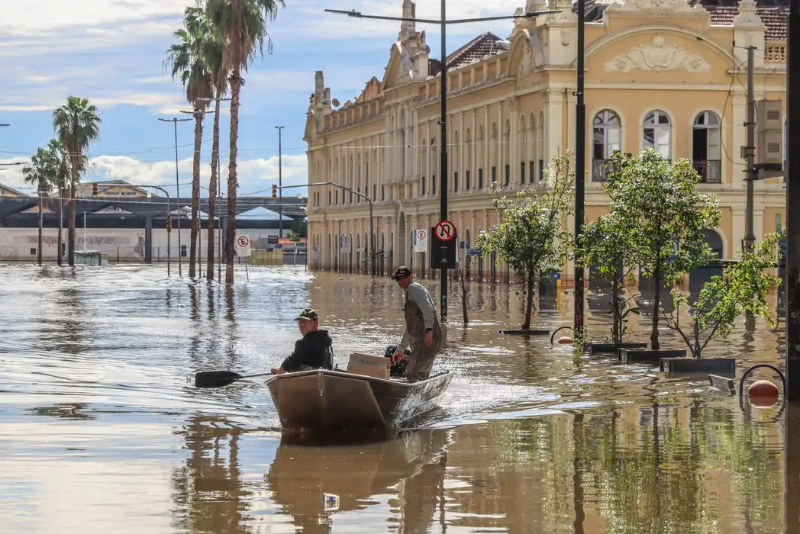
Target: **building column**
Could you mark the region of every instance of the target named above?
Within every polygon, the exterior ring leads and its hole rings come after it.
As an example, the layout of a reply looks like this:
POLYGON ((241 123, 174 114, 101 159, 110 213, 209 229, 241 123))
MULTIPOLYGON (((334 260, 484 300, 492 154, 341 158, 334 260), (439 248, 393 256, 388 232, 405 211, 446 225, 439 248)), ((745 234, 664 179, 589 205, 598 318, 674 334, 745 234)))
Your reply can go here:
MULTIPOLYGON (((729 162, 728 158, 722 157, 723 177, 730 176, 730 181, 723 179, 723 183, 729 183, 734 184, 735 188, 746 189, 746 175, 743 171, 747 169, 746 160, 741 157, 740 147, 746 146, 746 127, 742 125, 746 124, 747 110, 747 102, 746 95, 741 91, 735 91, 732 93, 733 111, 733 116, 730 123, 732 135, 732 143, 728 152, 734 163, 729 162)), ((722 124, 722 135, 726 137, 727 124, 722 124)))
POLYGON ((732 210, 732 236, 728 236, 730 240, 728 244, 728 251, 726 251, 726 257, 730 259, 734 258, 734 251, 743 246, 743 242, 746 234, 746 210, 741 208, 732 210))
POLYGON ((545 107, 544 111, 545 123, 543 126, 543 139, 544 155, 543 159, 547 162, 560 153, 562 149, 561 145, 563 126, 563 105, 562 96, 559 92, 545 91, 545 107))
POLYGON ((145 264, 152 264, 152 224, 153 222, 152 217, 146 217, 145 220, 145 259, 144 257, 145 264))

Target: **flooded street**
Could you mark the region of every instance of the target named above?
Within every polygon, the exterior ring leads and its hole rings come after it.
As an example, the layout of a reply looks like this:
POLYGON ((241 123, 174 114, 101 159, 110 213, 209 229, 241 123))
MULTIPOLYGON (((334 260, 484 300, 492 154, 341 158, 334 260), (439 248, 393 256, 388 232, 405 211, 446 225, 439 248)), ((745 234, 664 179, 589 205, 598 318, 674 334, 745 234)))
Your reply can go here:
MULTIPOLYGON (((282 443, 278 419, 269 393, 259 378, 216 390, 195 389, 194 372, 223 369, 255 374, 279 366, 299 336, 293 317, 306 306, 314 307, 334 340, 335 363, 343 369, 352 351, 381 354, 402 335, 401 291, 389 279, 331 273, 308 273, 299 268, 250 268, 248 284, 242 269, 234 290, 166 278, 166 267, 109 267, 77 270, 0 265, 0 531, 4 533, 474 533, 785 533, 784 413, 775 408, 742 412, 738 400, 712 393, 705 377, 671 378, 644 365, 622 366, 606 356, 577 356, 572 348, 550 344, 549 338, 503 338, 496 330, 521 324, 523 297, 518 286, 471 285, 469 328, 461 324, 459 298, 452 298, 446 348, 433 370, 451 370, 456 376, 435 410, 397 439, 373 444, 318 447, 282 443), (324 511, 323 493, 339 495, 339 510, 324 511)), ((781 362, 784 334, 759 320, 754 329, 737 328, 728 339, 710 345, 707 355, 740 356, 739 373, 751 364, 781 362)), ((572 294, 561 290, 536 320, 552 329, 572 324, 572 294)), ((587 319, 595 339, 606 335, 611 317, 597 309, 587 319)), ((665 347, 686 348, 666 329, 661 340, 665 347)), ((637 340, 648 340, 648 324, 632 323, 637 340)), ((438 282, 421 281, 431 289, 438 307, 438 282)))

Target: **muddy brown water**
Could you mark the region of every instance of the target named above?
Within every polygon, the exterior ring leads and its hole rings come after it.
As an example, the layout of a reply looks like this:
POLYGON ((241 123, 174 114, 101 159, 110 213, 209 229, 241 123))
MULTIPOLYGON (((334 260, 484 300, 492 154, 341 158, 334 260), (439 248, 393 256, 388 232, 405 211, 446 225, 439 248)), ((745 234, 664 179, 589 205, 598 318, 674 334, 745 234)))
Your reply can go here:
MULTIPOLYGON (((313 274, 291 268, 251 268, 249 285, 242 275, 233 291, 166 277, 166 269, 137 267, 59 269, 0 265, 0 533, 425 533, 498 532, 521 533, 735 533, 796 531, 785 519, 784 413, 771 409, 741 412, 737 399, 713 394, 703 377, 670 378, 646 366, 622 366, 605 357, 576 355, 570 347, 551 346, 547 338, 503 338, 496 330, 521 323, 523 302, 518 287, 473 284, 470 288, 470 325, 463 328, 458 299, 453 297, 447 349, 435 365, 456 375, 438 408, 397 439, 376 443, 319 447, 282 443, 274 407, 262 382, 254 380, 217 390, 196 390, 191 383, 193 372, 212 369, 258 372, 280 364, 298 336, 292 317, 305 306, 315 306, 334 339, 340 367, 354 351, 381 353, 401 335, 401 292, 389 280, 330 273, 313 274), (338 510, 324 510, 324 493, 339 496, 338 510)), ((714 344, 708 355, 740 355, 740 368, 755 363, 778 363, 784 335, 759 320, 754 328, 738 327, 727 340, 714 344)), ((571 293, 559 291, 536 317, 550 328, 571 324, 571 293)), ((604 336, 609 315, 595 308, 587 318, 596 337, 604 336)), ((647 340, 647 325, 633 323, 637 338, 647 340)), ((678 338, 664 331, 664 344, 679 348, 678 338)))

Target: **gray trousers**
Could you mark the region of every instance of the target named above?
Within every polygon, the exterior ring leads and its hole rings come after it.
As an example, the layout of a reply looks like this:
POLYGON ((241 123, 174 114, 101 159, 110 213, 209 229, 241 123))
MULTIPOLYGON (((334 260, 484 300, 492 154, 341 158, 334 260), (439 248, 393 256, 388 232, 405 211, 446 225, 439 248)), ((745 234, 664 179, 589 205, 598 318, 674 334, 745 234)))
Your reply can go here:
POLYGON ((408 381, 412 383, 428 379, 436 357, 442 348, 435 344, 429 347, 422 341, 419 343, 412 344, 410 360, 406 368, 405 374, 408 381))

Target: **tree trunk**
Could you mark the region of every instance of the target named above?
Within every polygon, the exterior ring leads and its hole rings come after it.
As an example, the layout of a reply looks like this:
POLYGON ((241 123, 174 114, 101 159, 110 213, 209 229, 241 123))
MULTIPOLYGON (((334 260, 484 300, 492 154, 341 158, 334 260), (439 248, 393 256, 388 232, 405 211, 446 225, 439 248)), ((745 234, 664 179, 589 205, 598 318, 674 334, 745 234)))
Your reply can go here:
POLYGON ((41 192, 39 194, 39 202, 38 213, 39 217, 38 224, 38 234, 37 257, 38 266, 42 266, 42 245, 43 211, 43 196, 41 192))
POLYGON ((651 350, 660 350, 658 327, 659 321, 661 290, 660 286, 661 284, 661 270, 659 265, 657 264, 654 271, 653 281, 655 285, 654 294, 654 302, 652 326, 651 337, 651 350))
POLYGON ((463 322, 465 326, 469 323, 468 315, 468 291, 466 283, 466 279, 468 279, 469 273, 469 266, 470 258, 468 255, 465 259, 465 268, 462 270, 460 270, 460 283, 462 295, 462 304, 463 322))
POLYGON ((618 267, 614 277, 614 280, 612 288, 613 322, 613 333, 612 331, 615 346, 619 346, 622 342, 621 335, 621 317, 622 311, 620 306, 620 302, 621 285, 620 281, 622 268, 618 267))
POLYGON ((74 268, 75 239, 76 241, 76 186, 73 184, 70 188, 69 211, 68 245, 68 265, 74 268))
POLYGON ((229 173, 227 190, 228 206, 228 220, 226 236, 226 257, 227 261, 226 274, 226 284, 232 285, 234 281, 234 265, 236 230, 236 223, 237 177, 237 166, 238 114, 241 87, 240 68, 237 64, 233 70, 231 78, 230 135, 229 173))
MULTIPOLYGON (((199 263, 197 251, 198 237, 200 230, 199 210, 200 192, 200 155, 203 129, 202 126, 203 116, 200 114, 195 114, 195 137, 193 163, 192 204, 192 217, 190 239, 189 278, 194 279, 197 273, 196 267, 199 263)), ((197 107, 194 112, 198 112, 197 107)))
POLYGON ((527 299, 526 306, 525 321, 521 328, 523 330, 530 330, 531 321, 534 298, 533 290, 534 292, 534 281, 535 277, 534 274, 529 271, 526 276, 527 280, 527 299))
POLYGON ((64 194, 64 190, 60 188, 59 193, 59 224, 58 229, 57 248, 58 246, 57 255, 57 263, 59 267, 62 266, 62 256, 63 240, 62 236, 63 220, 63 209, 64 203, 63 198, 64 194))
POLYGON ((215 249, 215 239, 214 235, 216 203, 217 197, 217 172, 219 157, 219 130, 220 100, 218 95, 215 105, 215 110, 212 153, 211 164, 211 176, 209 186, 208 240, 207 253, 207 279, 210 281, 214 279, 215 249))

